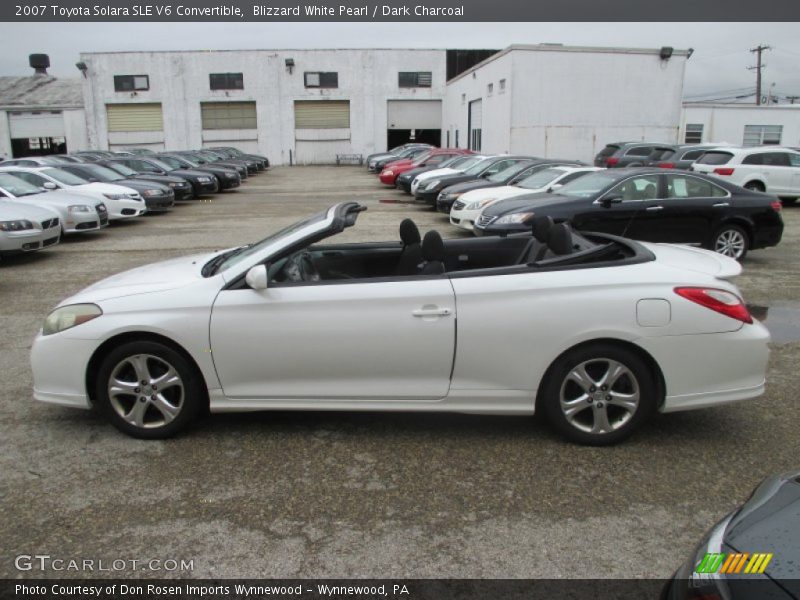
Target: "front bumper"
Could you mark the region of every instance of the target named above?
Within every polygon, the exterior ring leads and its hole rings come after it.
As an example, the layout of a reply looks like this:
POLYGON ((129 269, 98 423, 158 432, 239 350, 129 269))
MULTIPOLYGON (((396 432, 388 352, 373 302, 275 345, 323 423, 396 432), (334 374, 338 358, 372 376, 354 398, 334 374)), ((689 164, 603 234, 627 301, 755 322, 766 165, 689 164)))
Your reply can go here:
POLYGON ((474 231, 474 223, 480 213, 480 210, 465 210, 457 211, 451 210, 450 215, 450 224, 469 231, 474 231))
POLYGON ((197 181, 193 182, 193 186, 195 194, 195 196, 199 196, 203 194, 209 194, 219 192, 218 185, 215 178, 208 182, 203 182, 197 181))
POLYGON ((477 236, 491 236, 506 235, 514 233, 520 233, 529 232, 531 229, 530 225, 524 224, 509 224, 499 225, 491 224, 481 227, 479 219, 476 219, 473 229, 473 233, 477 236))
POLYGON ((99 230, 108 226, 109 222, 109 217, 107 212, 98 213, 98 211, 93 213, 70 213, 66 219, 62 221, 62 229, 63 233, 85 233, 99 230))
POLYGON ((460 194, 454 196, 446 195, 440 193, 437 197, 436 204, 437 211, 449 214, 455 201, 460 197, 460 194))
POLYGON ((33 342, 31 352, 31 363, 33 374, 33 395, 36 400, 57 405, 81 408, 91 408, 86 386, 86 368, 98 342, 94 340, 74 339, 67 337, 70 333, 64 332, 43 337, 40 331, 33 342))
POLYGON ((397 187, 407 193, 411 193, 411 190, 413 179, 405 178, 401 176, 397 178, 396 185, 397 187))
POLYGON ((175 194, 175 201, 183 201, 190 200, 194 198, 194 192, 191 184, 187 183, 186 182, 185 186, 172 188, 175 194))
POLYGON ((0 232, 0 253, 5 254, 25 253, 39 250, 59 243, 61 230, 60 224, 48 229, 35 229, 12 232, 0 232))
POLYGON ((174 193, 169 195, 157 196, 145 196, 145 204, 148 212, 167 212, 174 206, 175 198, 174 193))
POLYGON ((142 200, 124 199, 126 200, 116 200, 106 199, 105 203, 108 209, 108 217, 110 221, 134 218, 146 214, 147 210, 146 203, 142 200))
POLYGON ((241 178, 237 176, 236 178, 221 178, 220 190, 226 190, 238 188, 241 184, 241 178))
POLYGON ((436 205, 437 198, 439 194, 440 190, 439 189, 427 190, 420 190, 418 187, 415 193, 414 192, 415 199, 419 201, 424 202, 432 207, 436 205))

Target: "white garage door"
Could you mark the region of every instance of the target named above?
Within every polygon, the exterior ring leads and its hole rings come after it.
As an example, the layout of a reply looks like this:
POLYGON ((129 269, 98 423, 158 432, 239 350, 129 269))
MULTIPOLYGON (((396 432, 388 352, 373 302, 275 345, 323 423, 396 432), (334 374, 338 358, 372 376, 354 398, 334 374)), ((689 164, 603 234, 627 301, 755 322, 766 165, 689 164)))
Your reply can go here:
POLYGON ((163 131, 163 122, 162 105, 158 103, 137 103, 135 104, 110 104, 106 105, 108 120, 108 132, 128 132, 163 131))
POLYGON ((437 100, 388 100, 387 105, 387 128, 400 130, 421 129, 441 129, 442 117, 442 110, 441 101, 437 100))
POLYGON ((9 113, 9 120, 10 136, 12 139, 23 138, 32 138, 65 137, 64 123, 61 111, 43 111, 41 112, 13 112, 9 113))

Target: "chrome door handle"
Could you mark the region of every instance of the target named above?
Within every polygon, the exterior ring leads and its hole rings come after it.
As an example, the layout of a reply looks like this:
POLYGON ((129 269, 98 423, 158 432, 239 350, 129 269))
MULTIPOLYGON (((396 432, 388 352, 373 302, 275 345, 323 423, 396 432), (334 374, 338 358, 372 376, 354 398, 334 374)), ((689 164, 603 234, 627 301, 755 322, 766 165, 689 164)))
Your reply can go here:
POLYGON ((728 202, 720 202, 722 203, 717 203, 713 204, 713 207, 725 207, 730 206, 730 203, 728 202))
POLYGON ((646 207, 646 211, 651 211, 651 212, 663 210, 663 206, 657 205, 657 206, 646 207))
POLYGON ((423 308, 412 311, 412 316, 417 317, 446 316, 450 315, 452 311, 448 308, 423 308))

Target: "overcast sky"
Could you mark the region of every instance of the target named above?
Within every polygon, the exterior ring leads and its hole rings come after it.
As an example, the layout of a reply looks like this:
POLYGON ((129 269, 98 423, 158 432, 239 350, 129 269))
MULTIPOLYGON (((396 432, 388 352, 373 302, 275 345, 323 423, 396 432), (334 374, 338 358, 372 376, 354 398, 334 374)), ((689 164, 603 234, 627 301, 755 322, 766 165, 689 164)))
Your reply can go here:
POLYGON ((575 45, 694 48, 695 53, 688 62, 685 93, 688 97, 719 92, 718 97, 733 96, 755 87, 755 73, 746 69, 756 61, 749 49, 763 42, 774 49, 765 53, 764 89, 775 83, 774 90, 781 96, 800 94, 800 25, 796 23, 398 23, 42 23, 0 23, 0 75, 24 75, 30 73, 27 55, 40 51, 50 55, 52 67, 50 72, 57 76, 77 76, 76 63, 80 52, 197 49, 407 47, 447 48, 502 48, 513 43, 560 43, 575 45))

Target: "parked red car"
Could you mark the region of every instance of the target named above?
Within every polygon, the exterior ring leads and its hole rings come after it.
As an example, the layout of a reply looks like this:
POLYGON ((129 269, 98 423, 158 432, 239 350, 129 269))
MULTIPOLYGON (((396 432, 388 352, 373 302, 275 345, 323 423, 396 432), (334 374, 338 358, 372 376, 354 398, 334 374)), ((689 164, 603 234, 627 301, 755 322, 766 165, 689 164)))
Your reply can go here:
POLYGON ((472 150, 453 148, 435 148, 413 159, 403 159, 389 163, 383 169, 379 177, 381 182, 390 186, 395 186, 397 177, 406 171, 420 167, 431 166, 441 163, 455 156, 466 154, 472 154, 472 150))

